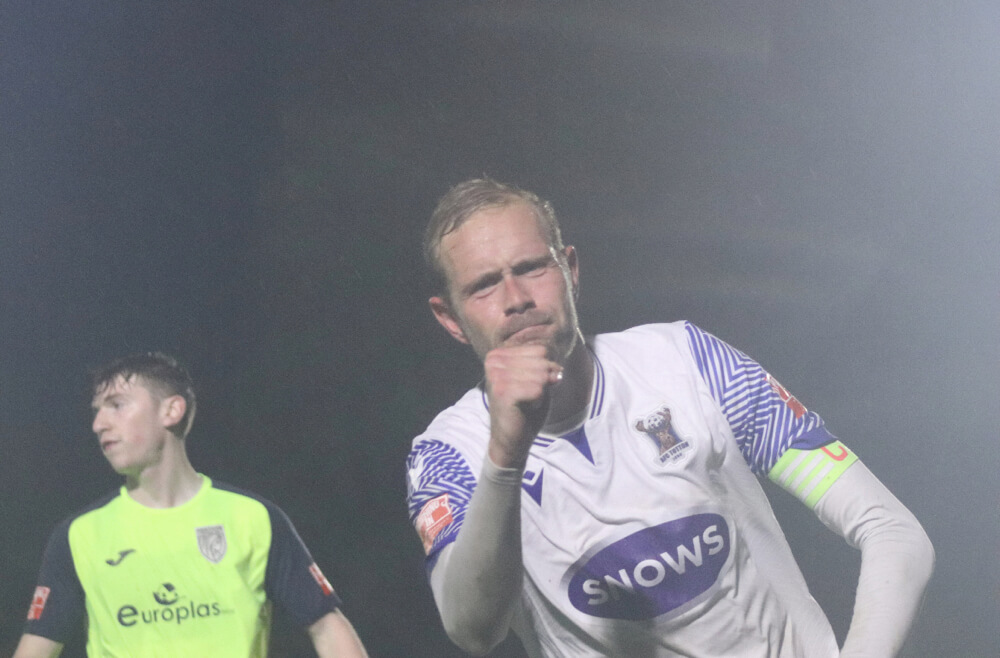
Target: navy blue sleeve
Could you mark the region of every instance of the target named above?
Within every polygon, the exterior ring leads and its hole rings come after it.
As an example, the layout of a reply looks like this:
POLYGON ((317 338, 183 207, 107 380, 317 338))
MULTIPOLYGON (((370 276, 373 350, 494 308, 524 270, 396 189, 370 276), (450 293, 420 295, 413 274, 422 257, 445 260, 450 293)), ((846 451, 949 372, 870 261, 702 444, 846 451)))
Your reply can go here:
POLYGON ((40 636, 63 644, 83 625, 85 608, 84 593, 76 573, 68 540, 68 534, 71 518, 57 525, 51 536, 44 554, 36 588, 29 606, 24 632, 40 636))
POLYGON ((308 627, 324 615, 337 609, 341 604, 341 600, 314 561, 286 514, 274 504, 267 503, 272 529, 272 537, 265 578, 265 588, 268 598, 281 606, 299 626, 308 627))

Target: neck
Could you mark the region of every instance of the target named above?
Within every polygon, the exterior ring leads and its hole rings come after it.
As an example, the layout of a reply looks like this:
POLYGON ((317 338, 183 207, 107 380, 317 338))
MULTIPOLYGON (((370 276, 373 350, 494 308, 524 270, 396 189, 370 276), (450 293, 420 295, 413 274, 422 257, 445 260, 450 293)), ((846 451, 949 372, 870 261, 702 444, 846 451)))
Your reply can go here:
POLYGON ((131 498, 146 507, 163 509, 181 505, 195 496, 202 485, 202 478, 194 469, 187 457, 183 440, 177 439, 174 448, 165 450, 161 460, 157 464, 148 466, 138 473, 126 475, 125 486, 131 498))
POLYGON ((563 379, 553 391, 550 408, 545 425, 558 425, 570 418, 583 412, 589 404, 594 375, 594 365, 592 356, 586 345, 582 334, 578 334, 575 346, 564 364, 563 379))

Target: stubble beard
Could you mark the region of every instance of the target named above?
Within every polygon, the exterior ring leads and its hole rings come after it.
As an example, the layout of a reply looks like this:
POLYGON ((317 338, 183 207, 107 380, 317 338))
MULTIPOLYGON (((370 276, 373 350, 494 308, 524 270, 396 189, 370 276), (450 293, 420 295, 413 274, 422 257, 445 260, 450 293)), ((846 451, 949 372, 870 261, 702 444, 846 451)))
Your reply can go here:
MULTIPOLYGON (((543 337, 529 338, 523 341, 518 340, 516 334, 517 328, 512 335, 509 327, 491 337, 474 331, 470 331, 471 327, 462 327, 465 334, 470 340, 470 344, 480 361, 484 361, 487 353, 497 348, 536 344, 546 347, 546 358, 560 365, 565 365, 570 356, 582 340, 582 336, 578 324, 575 307, 571 300, 565 308, 564 321, 554 333, 543 337)), ((532 327, 536 324, 547 325, 553 324, 551 316, 544 316, 544 322, 538 323, 529 322, 518 328, 532 327)))
POLYGON ((547 357, 550 361, 557 363, 561 366, 565 365, 573 351, 575 350, 580 339, 580 331, 576 322, 575 313, 569 319, 567 325, 563 327, 549 340, 545 342, 547 357))

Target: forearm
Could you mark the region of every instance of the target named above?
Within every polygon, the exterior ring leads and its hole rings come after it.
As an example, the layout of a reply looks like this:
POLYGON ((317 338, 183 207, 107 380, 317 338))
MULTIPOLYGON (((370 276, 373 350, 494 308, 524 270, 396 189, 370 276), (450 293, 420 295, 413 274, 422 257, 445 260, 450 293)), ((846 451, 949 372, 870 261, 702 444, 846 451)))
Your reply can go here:
POLYGON ((521 473, 519 469, 501 469, 486 459, 461 530, 455 542, 444 549, 431 575, 431 585, 446 632, 455 643, 467 651, 480 655, 486 653, 506 636, 514 608, 520 594, 523 576, 521 549, 520 516, 521 473))
POLYGON ((924 590, 933 570, 934 552, 928 537, 916 519, 861 462, 848 469, 819 502, 815 511, 827 526, 843 535, 851 545, 861 550, 862 560, 852 620, 841 654, 842 658, 883 658, 896 655, 902 646, 922 602, 924 590))
POLYGON ((28 633, 24 633, 14 653, 13 658, 57 658, 61 653, 64 645, 44 637, 28 633))
POLYGON ((308 630, 315 649, 319 658, 367 658, 367 654, 360 639, 348 619, 338 610, 326 614, 310 626, 308 630))

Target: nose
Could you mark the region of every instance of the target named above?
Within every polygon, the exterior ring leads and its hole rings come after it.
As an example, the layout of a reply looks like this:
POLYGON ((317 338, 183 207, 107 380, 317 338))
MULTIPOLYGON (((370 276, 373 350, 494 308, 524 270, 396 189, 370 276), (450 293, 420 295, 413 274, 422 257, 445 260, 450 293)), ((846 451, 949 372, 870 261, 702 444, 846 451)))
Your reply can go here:
POLYGON ((93 432, 99 437, 103 431, 107 429, 107 423, 103 409, 96 412, 94 418, 92 425, 93 432))
POLYGON ((524 282, 517 276, 510 275, 503 278, 504 305, 505 313, 509 315, 520 313, 534 307, 533 297, 524 282))

